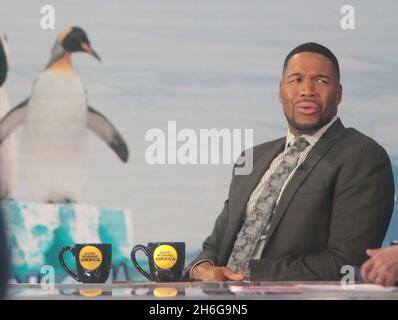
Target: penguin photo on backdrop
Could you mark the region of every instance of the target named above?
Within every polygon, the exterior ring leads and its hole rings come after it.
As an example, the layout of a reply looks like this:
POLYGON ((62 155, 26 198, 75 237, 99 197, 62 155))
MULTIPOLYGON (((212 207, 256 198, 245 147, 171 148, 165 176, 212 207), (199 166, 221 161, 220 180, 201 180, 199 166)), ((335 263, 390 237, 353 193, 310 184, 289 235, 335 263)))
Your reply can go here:
MULTIPOLYGON (((16 139, 13 133, 7 137, 0 146, 0 199, 13 199, 15 195, 18 177, 18 163, 16 139)), ((6 34, 0 31, 0 119, 6 115, 11 110, 7 93, 5 87, 5 83, 9 67, 9 48, 6 34)))
POLYGON ((31 96, 7 113, 0 122, 0 143, 4 143, 6 138, 10 135, 17 126, 22 125, 21 148, 26 174, 32 188, 36 201, 55 203, 79 202, 87 172, 88 158, 88 128, 110 146, 122 162, 127 162, 129 155, 128 147, 120 134, 107 118, 88 104, 86 93, 81 80, 74 72, 71 57, 72 53, 81 52, 89 54, 100 61, 99 57, 92 47, 85 31, 79 27, 70 27, 58 36, 53 47, 50 59, 44 71, 38 76, 33 85, 31 96))

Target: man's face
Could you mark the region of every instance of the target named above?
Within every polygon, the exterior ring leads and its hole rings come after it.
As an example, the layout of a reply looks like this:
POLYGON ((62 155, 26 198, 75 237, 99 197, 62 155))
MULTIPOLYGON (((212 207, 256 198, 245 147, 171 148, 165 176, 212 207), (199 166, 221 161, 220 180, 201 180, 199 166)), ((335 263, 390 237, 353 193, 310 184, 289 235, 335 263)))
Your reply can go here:
POLYGON ((337 107, 341 101, 342 95, 342 88, 338 81, 331 61, 321 54, 310 52, 303 52, 292 56, 289 60, 280 83, 279 99, 283 106, 285 115, 291 132, 296 135, 312 132, 322 127, 329 122, 337 113, 337 107))

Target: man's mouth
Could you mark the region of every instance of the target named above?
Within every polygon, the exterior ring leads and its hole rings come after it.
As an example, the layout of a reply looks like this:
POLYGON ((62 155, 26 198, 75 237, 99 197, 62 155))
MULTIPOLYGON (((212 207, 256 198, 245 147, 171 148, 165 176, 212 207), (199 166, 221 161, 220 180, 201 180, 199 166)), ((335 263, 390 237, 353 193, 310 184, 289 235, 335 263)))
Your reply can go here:
POLYGON ((319 112, 320 108, 320 106, 318 103, 311 101, 303 101, 295 104, 295 109, 296 107, 297 111, 305 115, 311 115, 319 112))

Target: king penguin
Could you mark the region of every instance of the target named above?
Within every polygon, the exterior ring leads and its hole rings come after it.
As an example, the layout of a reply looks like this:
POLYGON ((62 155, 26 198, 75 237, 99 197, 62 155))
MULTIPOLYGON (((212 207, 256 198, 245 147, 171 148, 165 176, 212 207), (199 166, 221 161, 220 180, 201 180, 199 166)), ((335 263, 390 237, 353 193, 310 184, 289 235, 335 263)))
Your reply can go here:
POLYGON ((85 31, 79 27, 70 27, 58 36, 53 47, 50 59, 44 71, 38 76, 33 85, 31 96, 11 110, 0 122, 0 144, 18 125, 23 124, 22 137, 22 150, 23 160, 26 166, 26 175, 32 187, 35 201, 55 203, 79 202, 87 171, 88 159, 88 128, 108 144, 123 162, 127 162, 129 154, 127 146, 122 137, 106 117, 88 105, 86 93, 82 82, 75 73, 72 64, 71 55, 76 52, 88 53, 99 61, 99 57, 92 47, 85 31))
MULTIPOLYGON (((18 173, 18 163, 16 139, 14 135, 10 135, 0 146, 0 195, 1 199, 14 199, 17 185, 18 173)), ((9 50, 7 38, 5 33, 0 32, 0 119, 10 111, 10 106, 7 93, 4 85, 7 76, 9 65, 9 50)))

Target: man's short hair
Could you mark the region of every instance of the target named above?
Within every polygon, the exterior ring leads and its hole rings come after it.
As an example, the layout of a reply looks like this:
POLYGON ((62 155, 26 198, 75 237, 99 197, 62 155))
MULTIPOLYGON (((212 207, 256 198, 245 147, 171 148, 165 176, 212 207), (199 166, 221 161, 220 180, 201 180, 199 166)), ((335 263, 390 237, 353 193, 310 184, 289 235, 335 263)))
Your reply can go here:
POLYGON ((333 68, 335 72, 337 77, 337 81, 340 82, 340 73, 339 64, 337 59, 335 55, 326 47, 317 43, 312 42, 308 42, 300 45, 295 48, 286 56, 283 67, 283 72, 284 72, 287 66, 289 60, 293 55, 304 52, 312 52, 320 54, 324 56, 330 60, 332 62, 333 68))

